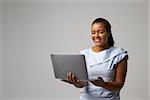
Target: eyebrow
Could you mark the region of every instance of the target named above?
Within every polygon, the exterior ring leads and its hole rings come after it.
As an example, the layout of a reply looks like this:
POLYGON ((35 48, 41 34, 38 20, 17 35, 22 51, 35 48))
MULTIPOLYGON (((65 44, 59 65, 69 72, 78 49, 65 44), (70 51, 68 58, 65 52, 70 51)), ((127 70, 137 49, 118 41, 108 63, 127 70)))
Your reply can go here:
MULTIPOLYGON (((100 31, 105 32, 107 30, 97 30, 100 31)), ((94 31, 96 30, 92 30, 90 31, 94 31)))

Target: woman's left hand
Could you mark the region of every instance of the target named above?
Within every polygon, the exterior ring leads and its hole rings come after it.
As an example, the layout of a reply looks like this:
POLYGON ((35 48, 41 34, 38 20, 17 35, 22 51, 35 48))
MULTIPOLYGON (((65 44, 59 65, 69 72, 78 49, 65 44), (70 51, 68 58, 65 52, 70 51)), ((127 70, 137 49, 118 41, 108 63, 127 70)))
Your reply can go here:
POLYGON ((104 81, 101 77, 97 77, 99 78, 96 80, 91 80, 90 82, 95 85, 98 86, 103 86, 105 82, 104 81))

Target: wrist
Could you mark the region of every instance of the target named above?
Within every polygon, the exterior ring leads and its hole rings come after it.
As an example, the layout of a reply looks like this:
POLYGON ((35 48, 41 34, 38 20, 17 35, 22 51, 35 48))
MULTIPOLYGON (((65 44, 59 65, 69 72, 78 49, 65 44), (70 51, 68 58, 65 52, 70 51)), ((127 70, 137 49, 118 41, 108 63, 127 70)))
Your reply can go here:
POLYGON ((80 88, 84 87, 86 85, 82 82, 78 82, 73 84, 75 85, 73 86, 80 88))

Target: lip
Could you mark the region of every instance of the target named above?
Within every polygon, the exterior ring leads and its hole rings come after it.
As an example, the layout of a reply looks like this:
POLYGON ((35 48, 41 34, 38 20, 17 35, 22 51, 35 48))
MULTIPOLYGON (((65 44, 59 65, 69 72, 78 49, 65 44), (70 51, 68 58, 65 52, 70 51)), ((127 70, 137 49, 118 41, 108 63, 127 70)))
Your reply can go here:
POLYGON ((95 42, 100 42, 102 40, 100 39, 94 39, 95 42))

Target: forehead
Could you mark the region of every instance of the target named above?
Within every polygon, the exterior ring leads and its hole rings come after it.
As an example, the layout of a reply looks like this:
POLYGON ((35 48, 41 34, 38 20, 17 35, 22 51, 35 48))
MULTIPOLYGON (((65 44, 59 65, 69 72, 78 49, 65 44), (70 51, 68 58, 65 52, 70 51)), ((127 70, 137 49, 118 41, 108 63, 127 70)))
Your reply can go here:
POLYGON ((103 23, 94 23, 91 27, 92 30, 105 30, 105 24, 103 23))

